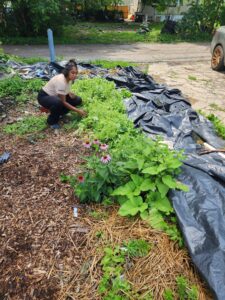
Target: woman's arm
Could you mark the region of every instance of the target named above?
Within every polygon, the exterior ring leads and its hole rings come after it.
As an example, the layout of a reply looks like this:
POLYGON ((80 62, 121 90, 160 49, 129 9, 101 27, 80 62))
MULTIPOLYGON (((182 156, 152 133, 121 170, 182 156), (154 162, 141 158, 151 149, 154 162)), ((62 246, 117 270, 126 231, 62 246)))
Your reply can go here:
POLYGON ((82 116, 86 116, 87 114, 86 112, 81 109, 79 109, 74 106, 70 104, 66 101, 66 96, 64 95, 58 95, 60 99, 63 103, 64 106, 69 109, 76 112, 82 116))

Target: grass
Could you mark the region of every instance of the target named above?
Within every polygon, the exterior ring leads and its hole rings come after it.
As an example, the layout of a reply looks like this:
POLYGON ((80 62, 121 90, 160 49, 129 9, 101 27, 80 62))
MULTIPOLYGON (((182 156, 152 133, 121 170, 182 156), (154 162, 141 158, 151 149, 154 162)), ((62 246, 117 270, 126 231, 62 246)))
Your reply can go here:
POLYGON ((194 76, 190 75, 188 77, 189 80, 196 81, 198 79, 194 76))
POLYGON ((209 106, 214 110, 216 111, 220 111, 225 112, 225 109, 221 107, 215 103, 211 103, 209 106))
MULTIPOLYGON (((109 23, 87 22, 79 22, 73 25, 64 26, 62 30, 62 34, 58 35, 55 34, 54 38, 55 44, 118 44, 142 42, 148 43, 157 42, 170 43, 188 41, 193 41, 197 42, 202 41, 211 41, 211 36, 204 34, 200 34, 191 38, 185 38, 178 35, 164 34, 160 34, 163 23, 156 23, 150 24, 150 32, 143 34, 136 33, 140 27, 140 23, 109 23)), ((41 37, 0 37, 0 41, 4 44, 22 44, 20 45, 29 44, 47 44, 47 39, 46 35, 41 37)))
POLYGON ((29 116, 15 123, 4 126, 2 130, 6 133, 9 134, 14 134, 20 136, 21 136, 32 133, 36 133, 42 131, 47 128, 46 121, 46 117, 42 116, 36 117, 38 116, 29 116))
POLYGON ((99 65, 104 68, 108 69, 115 68, 118 66, 125 67, 132 66, 134 67, 139 65, 135 63, 131 63, 126 61, 116 61, 106 60, 102 60, 98 59, 98 60, 89 61, 89 63, 95 65, 99 65))

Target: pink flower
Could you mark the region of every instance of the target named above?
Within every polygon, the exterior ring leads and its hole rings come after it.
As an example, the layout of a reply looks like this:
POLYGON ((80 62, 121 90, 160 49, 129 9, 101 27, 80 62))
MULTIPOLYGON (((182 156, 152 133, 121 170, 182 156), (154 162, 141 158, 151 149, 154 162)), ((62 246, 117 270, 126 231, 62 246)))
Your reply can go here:
POLYGON ((90 148, 91 146, 91 142, 88 140, 84 142, 83 145, 85 148, 90 148))
POLYGON ((84 181, 84 176, 81 175, 77 177, 77 179, 79 183, 83 183, 84 181))
POLYGON ((100 144, 100 141, 98 139, 94 139, 93 142, 93 144, 98 145, 100 144))
POLYGON ((105 164, 108 163, 111 159, 110 155, 107 154, 107 155, 102 156, 101 158, 101 162, 105 164))
POLYGON ((101 150, 107 150, 108 149, 108 145, 106 144, 101 144, 100 147, 101 150))

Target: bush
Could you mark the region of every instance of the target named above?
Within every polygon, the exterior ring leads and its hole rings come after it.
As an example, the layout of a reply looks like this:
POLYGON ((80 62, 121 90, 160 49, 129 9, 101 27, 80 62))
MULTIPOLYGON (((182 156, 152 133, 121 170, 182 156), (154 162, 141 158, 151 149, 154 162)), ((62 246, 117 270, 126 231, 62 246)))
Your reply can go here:
POLYGON ((184 37, 192 37, 192 38, 200 33, 203 34, 208 34, 212 32, 215 26, 220 22, 224 8, 224 1, 222 0, 214 1, 216 0, 209 0, 211 1, 206 1, 207 3, 200 4, 196 4, 190 7, 189 11, 184 15, 183 19, 179 22, 178 27, 178 32, 184 37))

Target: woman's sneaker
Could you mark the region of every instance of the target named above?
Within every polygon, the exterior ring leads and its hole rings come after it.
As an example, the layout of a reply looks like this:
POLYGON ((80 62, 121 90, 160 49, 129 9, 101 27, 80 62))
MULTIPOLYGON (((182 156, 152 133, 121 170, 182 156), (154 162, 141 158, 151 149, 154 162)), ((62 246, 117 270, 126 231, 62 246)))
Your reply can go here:
POLYGON ((50 125, 50 128, 55 129, 60 129, 60 125, 56 123, 57 124, 54 124, 50 125))

